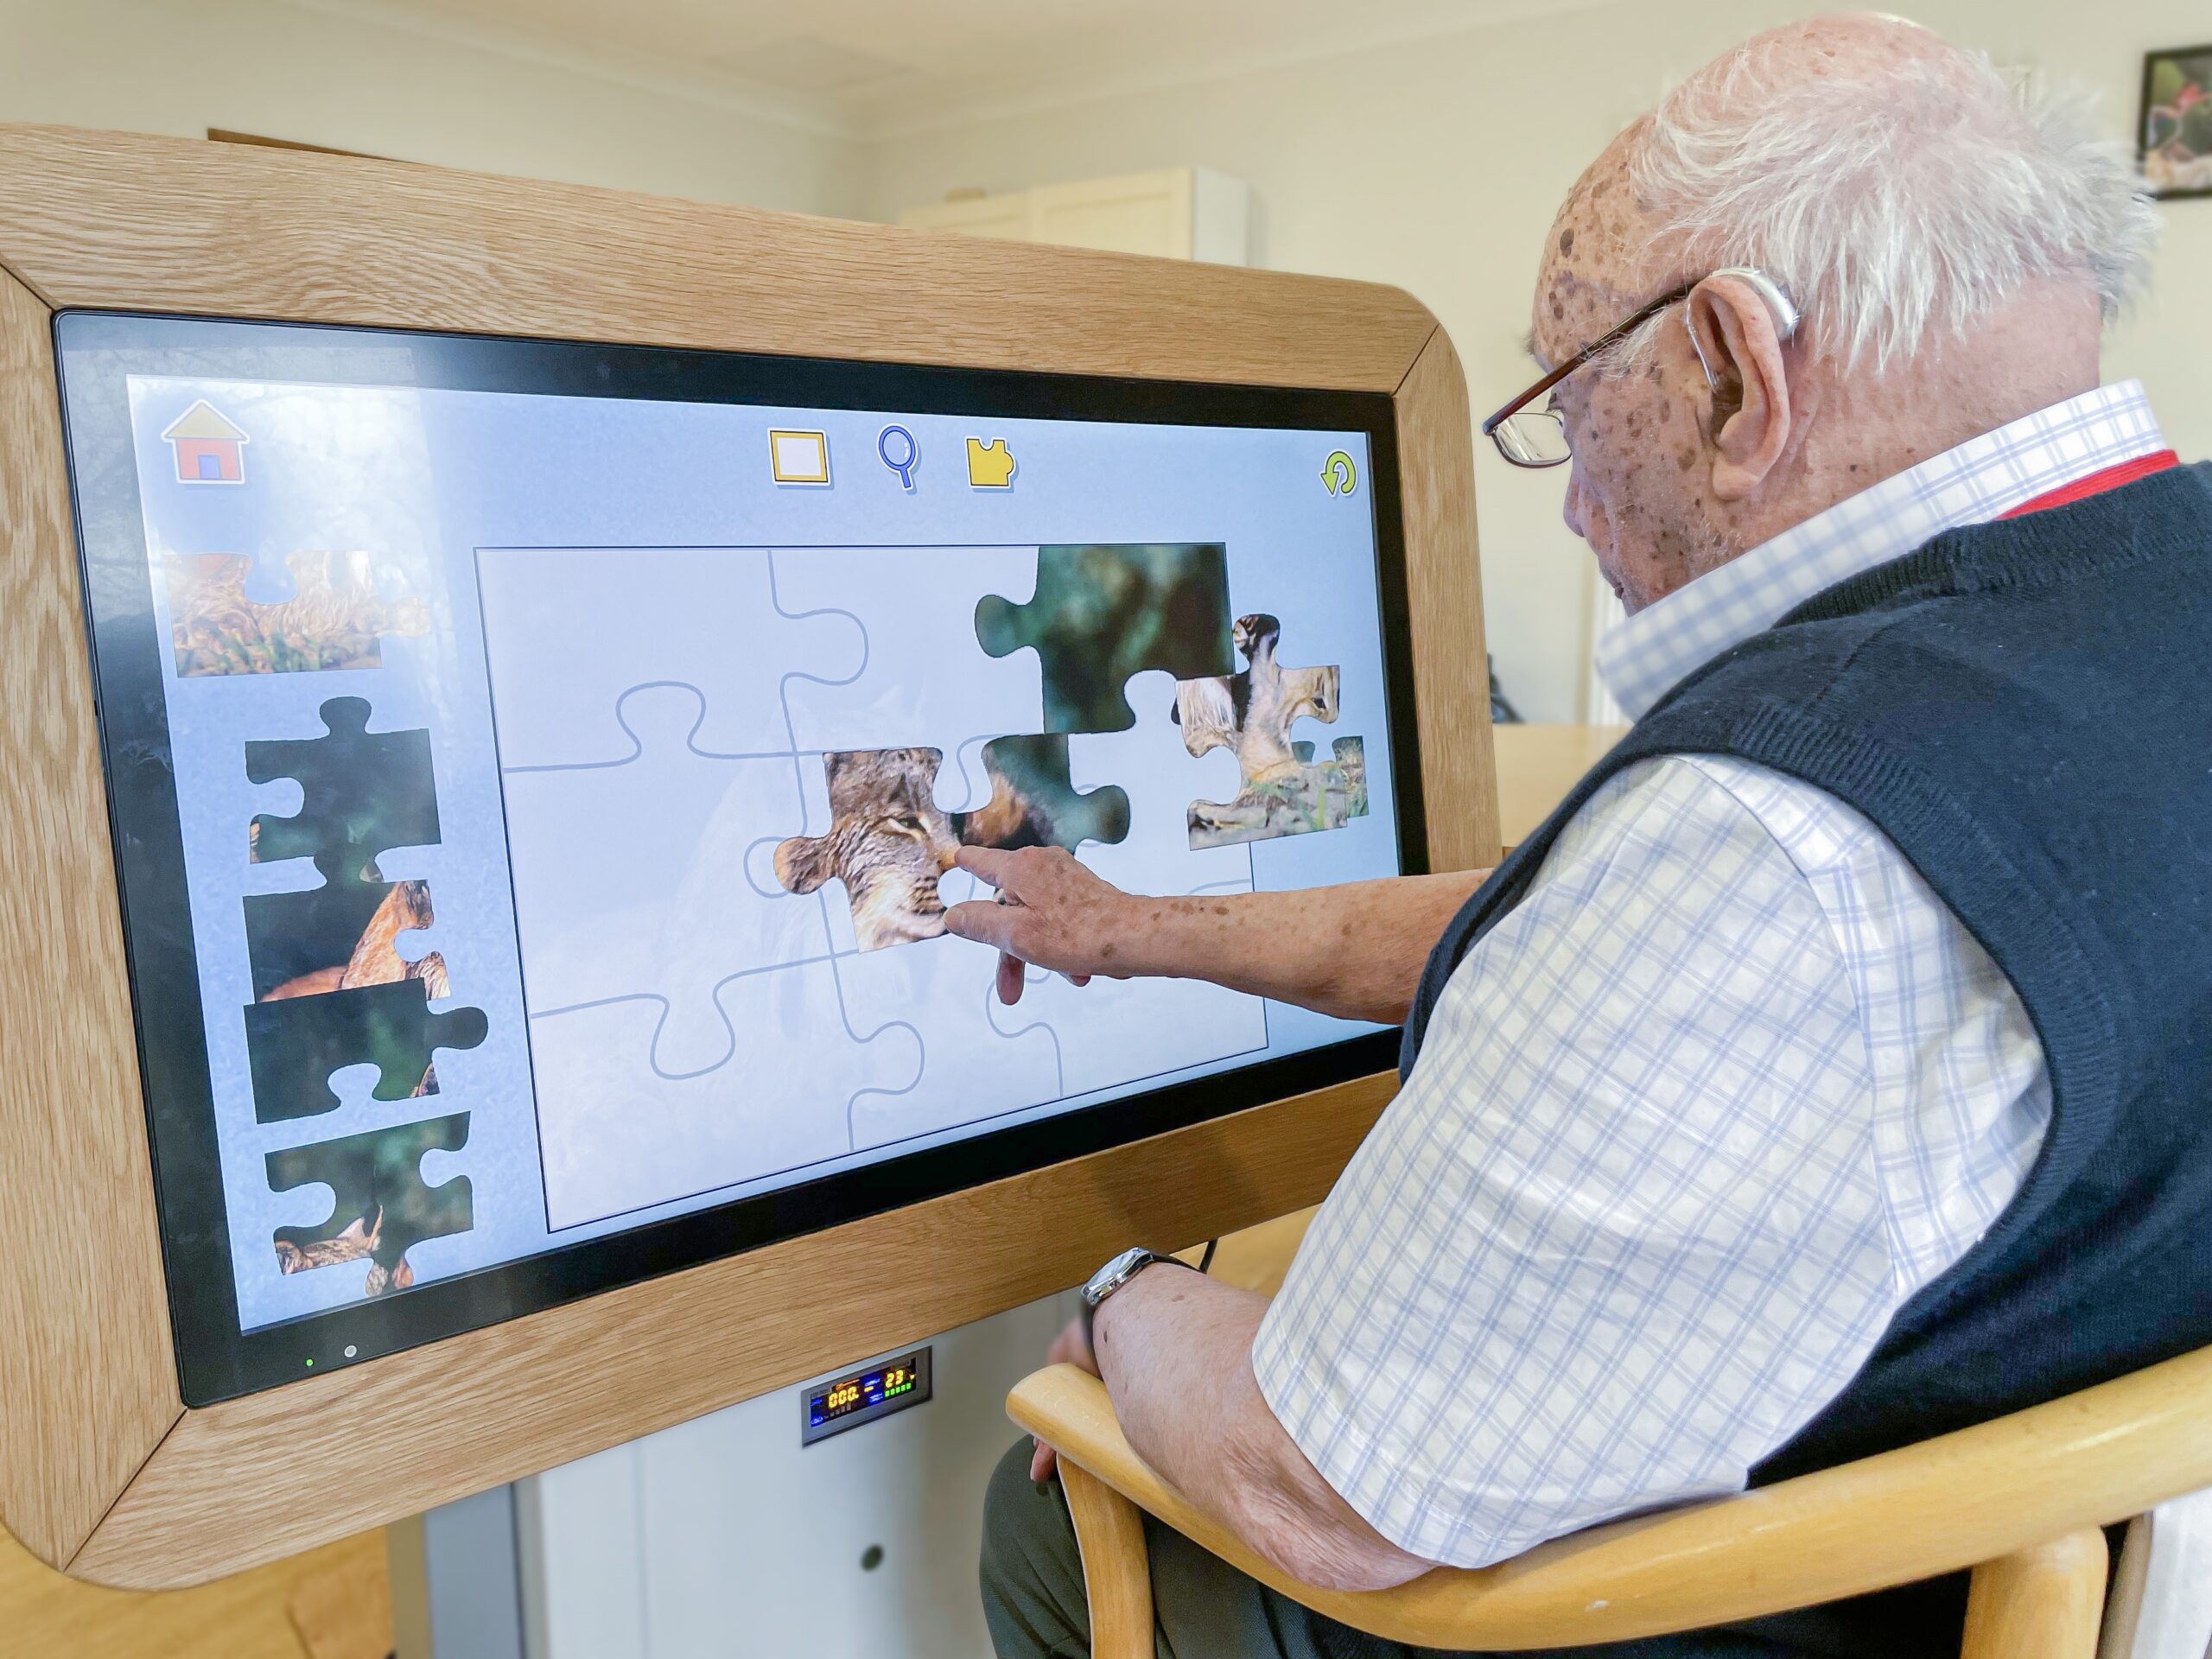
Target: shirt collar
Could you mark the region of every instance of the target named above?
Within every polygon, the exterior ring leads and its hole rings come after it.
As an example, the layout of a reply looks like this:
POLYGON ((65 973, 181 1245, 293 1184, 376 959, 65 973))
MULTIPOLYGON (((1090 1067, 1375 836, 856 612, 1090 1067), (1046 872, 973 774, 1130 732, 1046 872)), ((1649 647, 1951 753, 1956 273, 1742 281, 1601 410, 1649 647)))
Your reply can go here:
POLYGON ((2053 489, 2105 468, 2167 448, 2140 383, 2132 380, 2084 393, 1979 435, 1844 500, 1695 580, 1614 626, 1595 646, 1596 671, 1630 719, 1640 719, 1669 689, 1719 653, 1766 628, 1795 607, 1840 581, 1911 551, 1947 530, 1991 520, 2053 489))

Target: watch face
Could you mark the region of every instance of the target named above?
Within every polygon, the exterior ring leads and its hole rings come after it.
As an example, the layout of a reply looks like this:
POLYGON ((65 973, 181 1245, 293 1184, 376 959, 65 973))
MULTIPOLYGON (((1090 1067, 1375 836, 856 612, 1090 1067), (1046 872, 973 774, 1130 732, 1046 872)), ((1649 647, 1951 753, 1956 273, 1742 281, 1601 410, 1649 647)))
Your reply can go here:
POLYGON ((1139 1264, 1149 1257, 1150 1253, 1142 1248, 1132 1248, 1119 1254, 1099 1269, 1084 1287, 1085 1299, 1094 1306, 1119 1286, 1139 1264))

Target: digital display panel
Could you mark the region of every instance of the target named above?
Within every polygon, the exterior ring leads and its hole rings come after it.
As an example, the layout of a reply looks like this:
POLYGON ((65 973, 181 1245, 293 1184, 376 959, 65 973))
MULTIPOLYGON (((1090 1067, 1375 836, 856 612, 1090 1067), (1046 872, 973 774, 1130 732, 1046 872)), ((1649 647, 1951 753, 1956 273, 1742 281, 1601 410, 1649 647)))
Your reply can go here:
POLYGON ((1223 896, 1383 876, 1421 867, 1389 400, 1376 396, 1196 387, 66 312, 56 327, 116 838, 185 1393, 200 1403, 1388 1065, 1390 1034, 1193 981, 1032 981, 1015 1007, 993 999, 993 952, 944 932, 944 906, 988 893, 951 863, 961 847, 1058 846, 1133 893, 1223 896))
POLYGON ((804 1446, 927 1400, 931 1393, 931 1351, 925 1347, 880 1365, 856 1371, 804 1392, 801 1441, 804 1446))

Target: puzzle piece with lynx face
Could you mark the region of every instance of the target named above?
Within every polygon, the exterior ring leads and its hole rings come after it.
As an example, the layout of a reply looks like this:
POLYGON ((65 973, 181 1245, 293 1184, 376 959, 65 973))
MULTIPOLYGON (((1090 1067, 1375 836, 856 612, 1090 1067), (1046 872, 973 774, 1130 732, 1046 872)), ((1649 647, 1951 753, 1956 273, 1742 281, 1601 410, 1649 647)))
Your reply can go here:
POLYGON ((291 817, 260 813, 251 822, 249 845, 253 861, 268 862, 302 856, 315 858, 330 880, 359 880, 390 849, 438 843, 440 833, 429 731, 423 729, 371 734, 365 729, 371 709, 367 700, 351 696, 330 699, 319 710, 328 735, 316 739, 248 741, 245 745, 247 777, 257 785, 292 778, 302 788, 302 809, 291 817))
POLYGON ((467 1143, 469 1115, 464 1112, 267 1154, 265 1163, 269 1188, 277 1193, 315 1182, 328 1186, 334 1196, 331 1215, 322 1224, 278 1228, 272 1240, 281 1270, 288 1274, 367 1257, 372 1261, 366 1287, 371 1296, 413 1282, 404 1256, 421 1241, 473 1229, 472 1188, 467 1176, 456 1176, 435 1187, 424 1183, 418 1166, 427 1151, 461 1151, 467 1143))
POLYGON ((1100 733, 1128 730, 1136 721, 1123 690, 1130 677, 1147 670, 1165 670, 1179 681, 1232 672, 1226 550, 1217 543, 1042 545, 1033 598, 1018 606, 998 595, 985 596, 975 608, 976 636, 984 652, 996 658, 1027 646, 1036 650, 1042 667, 1046 732, 1100 733))
POLYGON ((286 556, 296 591, 292 598, 270 603, 249 598, 245 588, 255 563, 249 555, 169 554, 163 560, 176 671, 181 677, 375 668, 381 665, 381 636, 419 637, 429 633, 429 608, 416 598, 386 599, 377 588, 373 559, 366 551, 302 551, 286 556))
POLYGON ((422 976, 251 1005, 244 1010, 257 1121, 269 1124, 333 1111, 341 1103, 328 1083, 332 1072, 346 1066, 372 1063, 380 1071, 372 1098, 391 1102, 437 1092, 434 1050, 473 1048, 483 1042, 488 1027, 482 1010, 465 1007, 436 1014, 427 1007, 431 985, 422 976))
POLYGON ((1071 849, 1085 840, 1117 843, 1128 833, 1127 793, 1114 785, 1078 792, 1070 782, 1068 741, 1060 734, 995 738, 983 746, 982 756, 992 793, 986 805, 975 810, 947 813, 934 800, 942 754, 933 747, 831 753, 823 757, 832 818, 827 835, 787 838, 777 847, 773 863, 778 880, 788 892, 808 894, 834 878, 845 886, 860 950, 872 950, 943 935, 944 908, 938 885, 962 845, 1001 848, 1058 846, 1071 849))

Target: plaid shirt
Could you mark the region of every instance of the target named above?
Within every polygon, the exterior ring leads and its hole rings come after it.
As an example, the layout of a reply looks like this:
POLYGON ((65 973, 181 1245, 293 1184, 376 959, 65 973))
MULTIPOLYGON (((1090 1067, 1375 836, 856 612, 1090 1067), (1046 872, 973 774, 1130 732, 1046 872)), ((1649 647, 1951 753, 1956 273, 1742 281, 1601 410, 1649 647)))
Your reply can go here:
MULTIPOLYGON (((1611 779, 1565 829, 1525 899, 1467 955, 1439 1001, 1418 1066, 1324 1204, 1253 1346, 1253 1368, 1269 1407, 1319 1471, 1384 1536, 1421 1558, 1473 1567, 1626 1512, 1742 1489, 1749 1471, 1846 1389, 1906 1299, 1957 1261, 2015 1196, 2049 1124, 2050 1085, 2039 1043, 2010 983, 1882 833, 1821 790, 1745 762, 1700 755, 1648 761, 1611 779)), ((1822 513, 1649 607, 1607 639, 1600 666, 1624 707, 1639 715, 1677 678, 1822 589, 1959 524, 1987 520, 2065 483, 2165 447, 2133 383, 2074 398, 1936 456, 1822 513)))

